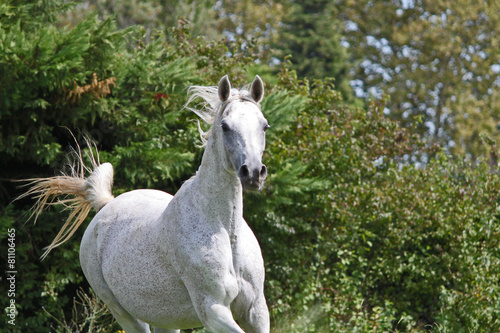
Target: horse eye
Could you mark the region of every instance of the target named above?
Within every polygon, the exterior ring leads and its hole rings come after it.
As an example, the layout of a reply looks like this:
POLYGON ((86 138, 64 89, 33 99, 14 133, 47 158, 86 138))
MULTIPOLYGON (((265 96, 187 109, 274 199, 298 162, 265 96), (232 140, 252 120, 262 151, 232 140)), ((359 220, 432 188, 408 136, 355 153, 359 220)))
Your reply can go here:
POLYGON ((229 127, 227 123, 223 122, 222 121, 221 126, 222 130, 225 132, 229 130, 229 127))
POLYGON ((269 129, 271 126, 267 124, 266 126, 265 124, 264 131, 268 131, 266 130, 269 129))

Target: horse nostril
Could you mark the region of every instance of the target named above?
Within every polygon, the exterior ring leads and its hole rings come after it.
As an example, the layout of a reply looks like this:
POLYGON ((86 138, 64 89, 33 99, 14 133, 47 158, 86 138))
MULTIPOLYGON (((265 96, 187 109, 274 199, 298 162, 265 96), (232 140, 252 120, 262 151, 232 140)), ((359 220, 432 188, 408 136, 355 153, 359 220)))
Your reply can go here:
POLYGON ((248 178, 249 176, 249 171, 247 165, 246 166, 245 164, 240 167, 239 174, 241 178, 248 178))
POLYGON ((267 167, 264 165, 262 165, 260 173, 260 177, 263 178, 265 178, 267 175, 267 167))

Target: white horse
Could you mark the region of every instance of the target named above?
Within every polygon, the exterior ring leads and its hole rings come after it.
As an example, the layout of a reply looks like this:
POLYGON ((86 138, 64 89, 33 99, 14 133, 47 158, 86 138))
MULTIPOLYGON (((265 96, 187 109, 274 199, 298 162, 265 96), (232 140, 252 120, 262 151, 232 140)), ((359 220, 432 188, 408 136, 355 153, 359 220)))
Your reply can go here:
POLYGON ((201 96, 206 102, 202 110, 191 109, 212 126, 205 139, 206 148, 198 172, 180 188, 175 196, 156 190, 135 190, 114 198, 111 193, 113 169, 110 163, 94 164, 94 170, 87 179, 78 174, 33 180, 33 188, 26 194, 37 194, 36 215, 59 194, 74 194, 76 199, 65 199, 63 203, 72 203, 75 210, 45 254, 66 241, 84 220, 91 207, 99 211, 87 228, 81 241, 80 260, 84 274, 97 295, 107 304, 117 321, 127 333, 142 333, 150 331, 149 325, 153 326, 156 332, 178 332, 182 329, 204 326, 212 332, 269 332, 269 315, 263 291, 264 267, 261 251, 256 238, 243 218, 243 188, 260 189, 268 173, 261 161, 265 145, 265 131, 269 126, 260 109, 264 89, 262 81, 257 75, 249 90, 231 88, 228 77, 224 76, 217 87, 191 87, 189 102, 201 96))

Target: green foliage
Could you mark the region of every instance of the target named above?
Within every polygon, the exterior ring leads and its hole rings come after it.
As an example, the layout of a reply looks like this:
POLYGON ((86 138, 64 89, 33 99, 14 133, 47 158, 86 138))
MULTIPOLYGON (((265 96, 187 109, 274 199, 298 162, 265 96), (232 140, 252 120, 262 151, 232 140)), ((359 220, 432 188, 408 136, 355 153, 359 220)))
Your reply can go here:
MULTIPOLYGON (((0 126, 1 140, 0 149, 2 176, 2 230, 16 228, 16 256, 20 273, 17 280, 16 303, 19 313, 16 326, 21 330, 25 327, 35 330, 50 326, 50 319, 42 309, 55 314, 61 309, 69 312, 71 308, 69 304, 77 287, 84 281, 78 262, 78 241, 58 250, 58 256, 39 262, 41 250, 57 232, 66 212, 50 212, 41 216, 36 227, 25 223, 30 201, 19 201, 12 206, 4 207, 14 196, 13 184, 3 181, 10 178, 29 178, 39 176, 50 176, 63 169, 65 155, 75 143, 68 129, 92 136, 102 151, 101 159, 113 161, 117 172, 114 185, 117 193, 139 186, 153 186, 175 189, 185 177, 193 172, 195 130, 193 126, 186 128, 185 119, 179 112, 185 104, 185 88, 198 79, 189 57, 174 52, 176 46, 159 35, 144 46, 140 27, 118 31, 112 19, 100 21, 95 14, 89 16, 71 28, 59 27, 52 16, 66 8, 57 1, 48 1, 39 12, 35 3, 12 4, 3 8, 0 30, 0 70, 6 83, 1 87, 0 126)), ((5 308, 9 299, 2 297, 1 306, 5 308)), ((1 260, 6 263, 6 251, 2 251, 1 260)), ((82 230, 74 236, 80 239, 82 230)), ((2 244, 7 234, 2 232, 2 244)), ((2 295, 6 292, 2 283, 2 295)))
MULTIPOLYGON (((299 82, 291 96, 300 96, 305 102, 297 113, 296 121, 268 145, 268 166, 271 175, 263 194, 257 198, 246 196, 246 216, 258 236, 266 256, 268 300, 278 327, 292 325, 291 331, 334 332, 410 331, 421 328, 458 332, 497 330, 500 326, 496 296, 497 285, 494 281, 500 267, 496 235, 500 230, 497 220, 500 181, 497 175, 491 172, 487 163, 472 166, 458 160, 449 160, 443 155, 425 168, 400 164, 406 154, 426 153, 423 143, 383 115, 384 101, 371 102, 367 110, 348 108, 338 105, 338 97, 331 87, 316 81, 313 89, 299 82)), ((295 82, 296 78, 284 69, 283 83, 295 82)))
POLYGON ((453 5, 445 0, 395 1, 348 0, 335 2, 345 23, 344 38, 348 44, 354 65, 352 72, 358 88, 366 93, 375 89, 392 96, 389 105, 391 118, 399 120, 403 124, 413 124, 417 115, 424 121, 416 128, 419 134, 431 143, 439 143, 455 153, 467 153, 477 157, 490 154, 478 137, 485 133, 498 137, 497 125, 500 121, 500 106, 497 99, 500 73, 497 68, 499 59, 500 5, 499 1, 474 2, 463 0, 454 1, 453 5))
POLYGON ((337 89, 345 98, 352 99, 352 92, 347 77, 348 71, 347 56, 347 49, 341 45, 341 21, 337 19, 338 11, 334 3, 329 1, 315 1, 304 0, 300 1, 290 1, 286 3, 290 13, 284 17, 281 26, 278 30, 279 37, 272 44, 273 50, 280 61, 290 54, 292 67, 300 77, 314 79, 334 78, 337 89))

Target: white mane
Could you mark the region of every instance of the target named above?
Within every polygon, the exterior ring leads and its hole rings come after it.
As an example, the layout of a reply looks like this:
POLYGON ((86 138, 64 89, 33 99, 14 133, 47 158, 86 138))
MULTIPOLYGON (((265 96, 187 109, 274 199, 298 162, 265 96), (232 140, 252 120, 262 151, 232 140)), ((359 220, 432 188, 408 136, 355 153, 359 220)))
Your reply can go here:
MULTIPOLYGON (((185 108, 193 112, 201 118, 207 125, 213 125, 215 120, 222 112, 228 104, 236 100, 240 100, 253 102, 260 107, 260 105, 253 100, 247 86, 241 89, 231 88, 231 95, 225 103, 221 101, 218 94, 218 86, 191 86, 188 90, 189 97, 184 107, 185 108), (200 108, 197 108, 188 106, 197 98, 201 98, 204 102, 202 103, 200 108)), ((204 131, 201 127, 199 120, 198 121, 198 129, 200 134, 201 146, 204 147, 208 140, 210 134, 210 130, 204 131)))

